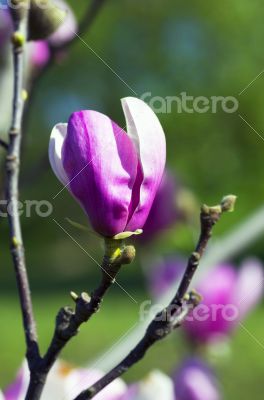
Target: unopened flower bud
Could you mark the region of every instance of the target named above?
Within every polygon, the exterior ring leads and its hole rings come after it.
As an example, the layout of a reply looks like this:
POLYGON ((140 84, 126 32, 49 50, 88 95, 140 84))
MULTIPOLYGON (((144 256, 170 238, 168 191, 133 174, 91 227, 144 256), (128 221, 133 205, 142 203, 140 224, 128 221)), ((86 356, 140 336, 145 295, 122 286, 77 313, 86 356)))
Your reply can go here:
POLYGON ((132 263, 135 257, 136 253, 135 247, 131 245, 129 245, 124 248, 122 252, 121 259, 122 264, 128 264, 132 263))
POLYGON ((52 0, 42 0, 40 5, 40 0, 31 0, 31 5, 29 15, 29 29, 28 40, 34 40, 43 39, 47 38, 58 29, 65 19, 67 14, 66 11, 57 6, 52 0))
POLYGON ((104 237, 117 241, 122 240, 129 236, 141 233, 148 216, 161 181, 164 170, 166 155, 165 135, 157 117, 151 108, 141 100, 133 97, 122 98, 122 104, 127 124, 127 133, 107 116, 98 112, 90 110, 84 110, 73 113, 69 119, 68 123, 58 124, 54 127, 51 135, 49 149, 49 157, 52 168, 58 178, 83 207, 89 217, 94 231, 104 237), (82 170, 82 174, 78 173, 82 170))

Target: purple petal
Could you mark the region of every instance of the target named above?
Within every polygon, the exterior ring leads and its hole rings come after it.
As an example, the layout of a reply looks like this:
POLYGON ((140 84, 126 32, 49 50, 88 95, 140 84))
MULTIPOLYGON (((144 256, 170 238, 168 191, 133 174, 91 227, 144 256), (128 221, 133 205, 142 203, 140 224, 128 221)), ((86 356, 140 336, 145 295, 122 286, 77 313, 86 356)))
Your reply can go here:
POLYGON ((150 107, 144 101, 132 97, 122 98, 122 105, 126 120, 128 134, 134 143, 136 147, 140 161, 142 170, 142 175, 137 182, 137 186, 140 187, 140 193, 139 202, 134 212, 129 221, 126 229, 133 231, 139 228, 142 228, 148 216, 162 177, 164 171, 166 156, 166 145, 164 132, 157 117, 150 107))
POLYGON ((238 320, 241 320, 256 306, 263 296, 264 286, 264 280, 263 265, 256 259, 248 259, 243 263, 241 268, 238 273, 238 277, 236 285, 234 289, 233 298, 233 303, 237 305, 239 312, 239 316, 238 320))
POLYGON ((25 360, 17 375, 15 380, 4 392, 5 400, 24 400, 29 382, 29 372, 28 367, 26 362, 25 360))
POLYGON ((130 210, 133 187, 137 177, 138 159, 135 148, 125 131, 103 114, 93 111, 81 111, 72 114, 69 121, 67 134, 63 145, 62 156, 62 163, 70 182, 70 190, 79 201, 89 216, 94 230, 104 236, 112 236, 125 230, 130 210))
POLYGON ((220 395, 217 382, 215 376, 212 371, 208 368, 206 364, 199 360, 194 358, 186 361, 184 363, 178 371, 177 370, 174 377, 175 387, 175 395, 177 399, 182 400, 220 400, 220 395))

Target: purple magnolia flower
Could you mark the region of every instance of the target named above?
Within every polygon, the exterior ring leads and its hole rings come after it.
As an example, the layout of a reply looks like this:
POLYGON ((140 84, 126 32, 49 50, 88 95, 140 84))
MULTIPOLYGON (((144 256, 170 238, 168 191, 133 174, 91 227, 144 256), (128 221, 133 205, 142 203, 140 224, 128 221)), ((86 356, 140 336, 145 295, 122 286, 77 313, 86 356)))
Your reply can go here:
POLYGON ((221 396, 220 395, 218 384, 215 376, 213 372, 204 362, 197 358, 193 358, 185 361, 181 367, 175 372, 174 377, 175 396, 177 400, 220 400, 221 396))
MULTIPOLYGON (((204 343, 222 339, 233 331, 237 326, 257 304, 263 296, 264 278, 263 267, 260 262, 255 259, 248 259, 242 264, 240 270, 229 264, 223 264, 215 267, 208 272, 197 285, 196 289, 202 295, 203 299, 200 305, 187 317, 183 327, 189 338, 196 341, 204 343)), ((168 257, 164 260, 154 265, 149 272, 148 279, 150 291, 154 298, 158 298, 167 292, 182 276, 186 263, 184 260, 176 257, 168 257)))
POLYGON ((52 168, 58 178, 79 202, 89 217, 94 230, 105 237, 110 237, 125 231, 135 231, 143 227, 149 213, 163 174, 165 164, 166 152, 165 136, 158 119, 150 107, 141 100, 131 97, 122 99, 122 104, 127 126, 127 133, 108 117, 98 112, 89 110, 76 112, 72 114, 67 124, 57 124, 52 131, 49 148, 49 157, 52 168))
MULTIPOLYGON (((49 375, 41 399, 44 400, 59 399, 70 400, 74 398, 82 391, 94 383, 104 375, 101 371, 90 369, 79 369, 73 368, 68 364, 62 361, 57 361, 49 375)), ((29 371, 25 360, 15 380, 4 392, 3 400, 24 400, 29 382, 29 371)), ((110 384, 97 395, 93 398, 96 400, 118 400, 120 396, 127 391, 126 384, 121 379, 117 379, 110 384)))
POLYGON ((120 396, 117 400, 175 400, 174 393, 174 387, 172 379, 161 372, 157 370, 151 372, 146 378, 141 381, 130 386, 124 394, 120 396))
POLYGON ((166 171, 163 176, 161 183, 158 190, 150 212, 146 222, 144 226, 144 231, 142 237, 146 242, 152 239, 157 235, 163 231, 169 228, 175 224, 175 222, 183 218, 183 215, 176 203, 176 197, 179 186, 177 181, 169 171, 166 171))
POLYGON ((230 334, 239 323, 253 309, 263 296, 263 286, 264 278, 262 265, 256 260, 252 259, 244 262, 239 270, 228 264, 218 266, 209 272, 207 276, 198 285, 197 290, 203 297, 201 305, 196 308, 191 316, 186 321, 184 325, 184 329, 193 340, 203 342, 212 341, 225 335, 230 334))

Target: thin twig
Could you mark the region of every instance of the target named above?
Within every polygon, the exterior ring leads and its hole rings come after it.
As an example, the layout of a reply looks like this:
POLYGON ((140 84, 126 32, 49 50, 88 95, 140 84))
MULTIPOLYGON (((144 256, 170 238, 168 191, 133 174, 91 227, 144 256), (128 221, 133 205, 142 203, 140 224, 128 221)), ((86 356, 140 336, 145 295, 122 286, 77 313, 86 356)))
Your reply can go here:
POLYGON ((9 141, 6 162, 6 197, 9 208, 8 218, 10 231, 11 249, 15 271, 23 319, 27 348, 27 358, 30 365, 35 356, 39 354, 36 329, 29 285, 26 268, 23 241, 18 207, 19 191, 20 155, 22 135, 21 129, 24 104, 22 93, 23 91, 23 74, 24 76, 23 65, 24 45, 26 40, 27 24, 27 10, 20 16, 14 17, 15 30, 13 36, 14 80, 13 107, 11 127, 9 133, 9 141))
POLYGON ((134 348, 122 361, 103 377, 89 388, 81 392, 74 400, 86 400, 91 399, 99 393, 104 388, 123 374, 136 363, 142 359, 150 347, 158 341, 164 338, 175 329, 181 325, 190 310, 198 304, 201 299, 199 295, 195 292, 186 293, 189 287, 193 276, 199 264, 200 259, 204 252, 212 233, 212 228, 219 219, 223 211, 228 211, 225 206, 227 198, 223 198, 226 200, 220 206, 212 207, 203 206, 201 210, 201 233, 195 251, 189 258, 185 272, 175 296, 167 307, 157 314, 148 327, 144 336, 134 348))
POLYGON ((40 398, 48 373, 58 357, 61 351, 70 340, 72 338, 78 334, 79 328, 82 324, 88 321, 99 309, 102 301, 106 293, 115 281, 115 278, 119 271, 122 265, 132 262, 135 252, 133 246, 127 246, 122 249, 121 255, 113 262, 109 256, 105 256, 101 267, 102 278, 98 288, 92 293, 90 297, 87 293, 83 293, 79 296, 72 292, 71 295, 76 304, 74 311, 71 307, 62 307, 57 315, 55 329, 51 343, 44 357, 38 360, 32 373, 30 383, 27 394, 26 400, 37 400, 40 398))

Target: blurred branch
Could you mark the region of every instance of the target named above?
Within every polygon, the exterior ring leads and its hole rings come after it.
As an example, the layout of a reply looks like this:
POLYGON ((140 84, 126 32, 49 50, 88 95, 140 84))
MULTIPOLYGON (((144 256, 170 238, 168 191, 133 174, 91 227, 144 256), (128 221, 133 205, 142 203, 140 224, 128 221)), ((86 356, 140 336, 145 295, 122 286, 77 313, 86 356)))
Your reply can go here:
POLYGON ((169 305, 156 315, 149 325, 142 339, 136 345, 132 351, 117 365, 104 376, 89 388, 80 393, 74 400, 88 400, 94 397, 103 389, 117 378, 124 374, 126 371, 143 358, 149 348, 155 344, 159 340, 163 339, 174 330, 180 326, 188 314, 190 310, 199 304, 201 297, 194 291, 187 293, 190 284, 199 264, 200 259, 204 252, 212 233, 213 227, 219 219, 222 213, 231 209, 226 209, 227 198, 224 198, 221 205, 214 207, 202 206, 200 215, 201 229, 199 240, 195 250, 189 258, 185 272, 175 296, 174 296, 169 305))
POLYGON ((102 263, 101 270, 102 276, 101 281, 97 289, 92 293, 90 297, 87 293, 83 293, 79 296, 72 291, 71 295, 76 304, 74 311, 71 307, 65 307, 61 308, 57 316, 54 334, 49 347, 43 358, 39 359, 35 366, 34 371, 31 377, 26 400, 39 400, 48 374, 48 373, 58 357, 61 351, 70 340, 72 338, 78 334, 79 328, 83 323, 88 321, 99 309, 102 301, 106 293, 113 284, 118 273, 123 264, 127 264, 132 262, 136 253, 132 246, 127 246, 122 249, 120 256, 113 261, 111 257, 105 255, 102 263))
POLYGON ((14 32, 12 37, 13 47, 14 71, 14 83, 13 106, 11 127, 9 133, 9 139, 8 150, 6 160, 6 194, 7 204, 12 204, 12 211, 8 213, 8 219, 10 232, 11 250, 16 276, 22 314, 27 347, 27 358, 30 368, 32 365, 32 361, 39 353, 37 341, 37 336, 30 291, 26 268, 23 241, 18 207, 19 191, 20 155, 21 151, 22 129, 21 130, 24 106, 24 102, 22 94, 23 90, 24 58, 24 48, 26 40, 27 30, 27 20, 28 14, 26 5, 24 9, 13 14, 14 24, 14 32))

